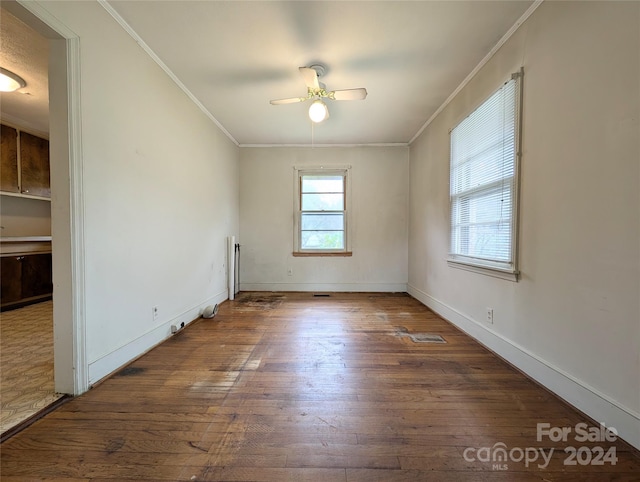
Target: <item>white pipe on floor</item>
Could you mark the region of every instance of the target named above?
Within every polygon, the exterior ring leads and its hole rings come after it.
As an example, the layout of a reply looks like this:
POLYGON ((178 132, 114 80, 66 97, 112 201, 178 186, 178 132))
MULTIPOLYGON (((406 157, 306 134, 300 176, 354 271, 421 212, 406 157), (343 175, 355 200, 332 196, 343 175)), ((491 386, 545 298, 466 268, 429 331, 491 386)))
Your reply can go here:
POLYGON ((235 292, 235 236, 230 236, 227 238, 228 244, 227 246, 228 250, 228 296, 229 300, 234 300, 235 292))

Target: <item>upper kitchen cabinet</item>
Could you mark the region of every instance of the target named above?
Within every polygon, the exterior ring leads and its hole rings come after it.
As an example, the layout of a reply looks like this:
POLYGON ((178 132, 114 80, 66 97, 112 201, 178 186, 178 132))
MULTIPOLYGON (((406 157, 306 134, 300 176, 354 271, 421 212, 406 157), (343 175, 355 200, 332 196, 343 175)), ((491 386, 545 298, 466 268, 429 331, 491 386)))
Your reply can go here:
POLYGON ((1 129, 2 169, 0 173, 0 190, 4 193, 26 197, 41 198, 50 198, 49 141, 40 137, 16 129, 2 124, 1 129))
POLYGON ((49 147, 49 141, 21 131, 20 136, 20 146, 21 184, 21 193, 30 195, 46 197, 50 198, 51 193, 50 186, 49 147))
POLYGON ((0 183, 0 191, 20 193, 18 178, 18 162, 17 158, 18 154, 17 130, 1 124, 1 141, 0 154, 1 158, 0 183))

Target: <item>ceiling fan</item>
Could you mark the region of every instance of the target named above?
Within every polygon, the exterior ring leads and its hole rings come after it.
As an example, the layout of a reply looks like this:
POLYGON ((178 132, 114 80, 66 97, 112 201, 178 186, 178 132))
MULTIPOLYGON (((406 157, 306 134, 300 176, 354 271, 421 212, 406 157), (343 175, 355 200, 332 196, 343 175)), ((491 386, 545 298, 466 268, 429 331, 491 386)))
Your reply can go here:
POLYGON ((307 96, 273 100, 269 101, 273 105, 277 105, 303 102, 308 100, 315 99, 309 109, 309 117, 314 122, 321 122, 329 117, 328 108, 322 99, 327 98, 333 100, 362 100, 366 98, 367 92, 365 88, 346 89, 340 90, 327 91, 325 85, 319 82, 319 77, 325 74, 325 67, 317 64, 309 67, 300 67, 299 70, 307 87, 307 96))

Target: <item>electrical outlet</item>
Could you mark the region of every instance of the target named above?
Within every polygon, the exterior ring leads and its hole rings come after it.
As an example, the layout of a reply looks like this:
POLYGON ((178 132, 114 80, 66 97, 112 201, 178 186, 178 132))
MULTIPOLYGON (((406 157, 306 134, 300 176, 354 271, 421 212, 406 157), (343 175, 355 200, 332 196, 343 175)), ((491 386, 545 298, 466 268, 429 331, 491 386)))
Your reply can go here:
POLYGON ((155 306, 153 307, 152 308, 152 319, 155 320, 158 318, 158 308, 159 307, 155 306))
POLYGON ((288 276, 292 276, 293 272, 292 268, 288 268, 287 273, 288 276))
POLYGON ((493 309, 489 307, 487 307, 486 310, 486 322, 490 324, 493 324, 493 309))

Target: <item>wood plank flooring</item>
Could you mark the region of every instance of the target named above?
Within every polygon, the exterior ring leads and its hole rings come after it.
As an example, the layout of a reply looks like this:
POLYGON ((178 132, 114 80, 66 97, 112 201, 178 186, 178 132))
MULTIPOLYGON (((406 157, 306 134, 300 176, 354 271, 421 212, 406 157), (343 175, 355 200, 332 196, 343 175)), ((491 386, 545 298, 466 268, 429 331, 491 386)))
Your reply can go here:
POLYGON ((103 481, 109 480, 242 481, 471 481, 640 480, 640 457, 622 442, 589 443, 537 441, 535 424, 547 422, 553 427, 572 427, 581 422, 593 424, 407 295, 399 294, 333 294, 329 297, 314 297, 308 293, 243 293, 234 302, 224 302, 214 320, 199 320, 84 395, 61 407, 0 446, 2 481, 32 480, 103 481), (616 450, 617 463, 598 465, 564 465, 567 445, 584 446, 582 461, 595 446, 616 450), (492 449, 503 444, 512 456, 504 462, 482 462, 480 448, 492 449), (446 344, 414 343, 406 334, 431 333, 443 336, 446 344), (539 457, 535 462, 513 461, 528 448, 539 457), (540 450, 551 453, 548 465, 542 469, 540 450))

